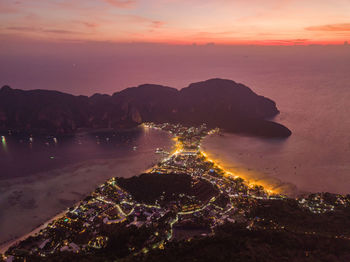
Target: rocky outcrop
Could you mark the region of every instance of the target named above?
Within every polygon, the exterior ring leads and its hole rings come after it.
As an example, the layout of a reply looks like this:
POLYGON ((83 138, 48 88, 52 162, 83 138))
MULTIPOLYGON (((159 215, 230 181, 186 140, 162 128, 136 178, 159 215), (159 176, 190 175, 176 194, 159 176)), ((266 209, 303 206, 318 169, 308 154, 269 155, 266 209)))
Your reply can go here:
POLYGON ((174 88, 157 85, 147 84, 125 89, 112 95, 96 94, 90 97, 84 96, 76 96, 55 91, 41 90, 34 90, 28 91, 18 90, 5 86, 0 91, 0 129, 14 129, 31 132, 56 133, 71 133, 76 131, 80 128, 123 128, 132 127, 146 121, 161 122, 176 122, 188 125, 198 125, 205 122, 212 127, 219 127, 228 131, 268 137, 288 137, 292 132, 284 126, 264 119, 273 117, 279 113, 274 101, 256 94, 248 87, 230 80, 218 79, 212 79, 202 82, 194 83, 179 91, 174 88))

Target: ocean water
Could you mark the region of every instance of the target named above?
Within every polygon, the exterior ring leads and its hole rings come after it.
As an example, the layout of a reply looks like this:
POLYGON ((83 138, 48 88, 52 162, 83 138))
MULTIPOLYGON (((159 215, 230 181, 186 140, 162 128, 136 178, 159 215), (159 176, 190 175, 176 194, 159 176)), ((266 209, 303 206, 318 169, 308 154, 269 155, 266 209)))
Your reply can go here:
POLYGON ((111 177, 129 177, 141 174, 161 159, 162 155, 154 153, 157 147, 170 151, 174 144, 168 133, 156 130, 140 128, 124 131, 104 131, 92 133, 78 134, 70 138, 57 138, 57 145, 51 137, 47 138, 33 137, 32 145, 30 145, 28 136, 6 136, 6 145, 2 144, 0 163, 0 249, 10 241, 30 232, 43 223, 90 194, 94 189, 111 177))
POLYGON ((12 48, 5 50, 0 54, 4 63, 0 64, 0 78, 3 84, 10 84, 13 88, 32 89, 37 88, 54 89, 71 93, 90 95, 97 92, 111 94, 127 87, 145 83, 155 83, 181 88, 193 82, 200 81, 215 77, 231 79, 249 86, 256 93, 273 99, 281 113, 274 120, 287 126, 293 133, 290 138, 283 140, 270 140, 226 134, 207 138, 203 146, 207 152, 227 166, 252 180, 258 180, 278 190, 292 195, 298 192, 322 191, 350 193, 350 46, 314 46, 266 47, 248 46, 244 47, 226 46, 185 46, 129 44, 121 45, 95 43, 93 44, 61 44, 59 49, 53 44, 31 46, 27 44, 25 48, 12 48))
POLYGON ((290 54, 282 53, 271 55, 269 60, 266 54, 258 58, 253 56, 250 63, 242 63, 243 67, 232 72, 230 78, 237 79, 249 86, 256 92, 274 100, 281 112, 274 120, 285 125, 292 130, 293 134, 287 139, 264 139, 227 134, 208 137, 203 144, 204 150, 214 158, 219 160, 226 167, 252 181, 257 181, 280 192, 293 195, 303 192, 317 192, 350 193, 350 49, 336 50, 324 48, 324 53, 310 48, 309 53, 301 50, 290 54))
POLYGON ((68 136, 44 136, 16 133, 13 131, 1 134, 0 163, 0 179, 9 179, 19 177, 26 177, 36 173, 59 169, 72 164, 95 159, 107 159, 130 156, 137 156, 146 152, 152 151, 155 146, 167 145, 169 139, 166 134, 152 130, 146 130, 141 127, 127 130, 100 130, 88 132, 83 132, 68 136))

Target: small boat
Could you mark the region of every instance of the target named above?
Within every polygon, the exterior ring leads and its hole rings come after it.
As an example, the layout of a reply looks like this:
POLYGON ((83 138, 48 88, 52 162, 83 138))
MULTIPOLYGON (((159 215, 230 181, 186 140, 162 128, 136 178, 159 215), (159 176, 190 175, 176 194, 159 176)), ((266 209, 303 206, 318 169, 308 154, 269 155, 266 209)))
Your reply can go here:
POLYGON ((169 152, 163 150, 165 149, 161 148, 157 148, 155 153, 158 154, 169 154, 169 152))
POLYGON ((164 150, 161 148, 157 148, 155 152, 155 153, 159 154, 164 153, 164 150))

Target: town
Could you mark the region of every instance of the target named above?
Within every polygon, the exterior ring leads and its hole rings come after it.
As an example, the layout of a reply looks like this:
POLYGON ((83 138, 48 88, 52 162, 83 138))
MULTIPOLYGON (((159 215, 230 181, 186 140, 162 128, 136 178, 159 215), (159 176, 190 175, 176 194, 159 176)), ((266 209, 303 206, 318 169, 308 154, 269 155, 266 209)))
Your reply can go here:
MULTIPOLYGON (((292 199, 256 184, 249 183, 237 175, 226 171, 207 156, 200 148, 203 137, 220 132, 219 129, 210 129, 204 124, 197 127, 186 127, 179 124, 166 124, 144 123, 143 128, 159 129, 171 133, 175 142, 174 151, 169 153, 157 148, 157 152, 165 155, 164 159, 149 170, 139 176, 126 179, 115 177, 102 184, 90 195, 71 208, 61 217, 53 221, 38 233, 11 247, 3 256, 4 261, 24 261, 29 258, 43 258, 66 252, 77 254, 96 254, 102 249, 106 255, 111 250, 120 257, 141 255, 156 249, 164 249, 167 244, 172 241, 189 240, 195 237, 204 237, 213 236, 217 227, 230 223, 239 223, 249 230, 302 230, 290 225, 290 221, 281 222, 268 218, 269 214, 264 213, 269 207, 277 205, 289 205, 291 200, 301 212, 308 212, 314 215, 321 214, 348 207, 350 202, 349 196, 317 194, 292 199)), ((350 231, 335 235, 327 234, 332 237, 348 239, 350 231)), ((303 231, 304 234, 316 234, 307 231, 303 231)))

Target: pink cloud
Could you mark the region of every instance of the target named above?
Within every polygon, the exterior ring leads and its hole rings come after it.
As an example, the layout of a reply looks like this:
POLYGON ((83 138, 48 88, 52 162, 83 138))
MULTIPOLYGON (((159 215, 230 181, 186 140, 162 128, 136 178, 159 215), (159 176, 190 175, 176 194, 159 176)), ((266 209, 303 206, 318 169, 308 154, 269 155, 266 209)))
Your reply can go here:
POLYGON ((35 27, 21 26, 15 26, 13 27, 9 27, 5 28, 8 30, 19 31, 23 31, 30 32, 39 31, 39 29, 35 27))
POLYGON ((7 4, 3 2, 0 2, 0 13, 7 14, 13 14, 19 12, 18 5, 21 3, 19 2, 15 2, 11 4, 7 4))
POLYGON ((82 25, 88 28, 95 28, 99 26, 98 24, 94 22, 92 22, 82 21, 74 20, 71 22, 75 22, 74 23, 82 25))
POLYGON ((153 28, 158 28, 162 27, 165 23, 166 22, 158 21, 153 21, 152 20, 151 25, 153 28))
POLYGON ((164 26, 166 23, 163 21, 158 20, 154 20, 149 18, 137 15, 126 15, 122 16, 119 16, 125 18, 127 21, 132 22, 138 24, 143 24, 154 29, 160 28, 164 26))
POLYGON ((305 28, 306 30, 311 31, 350 31, 350 23, 345 23, 343 24, 333 24, 317 26, 313 26, 305 28))
POLYGON ((114 6, 121 8, 127 8, 133 6, 136 2, 136 0, 103 0, 106 2, 114 6))
POLYGON ((83 34, 80 32, 73 31, 69 30, 55 29, 47 29, 38 27, 22 26, 17 26, 13 27, 8 27, 6 28, 7 30, 23 32, 40 32, 45 33, 62 34, 83 34))

